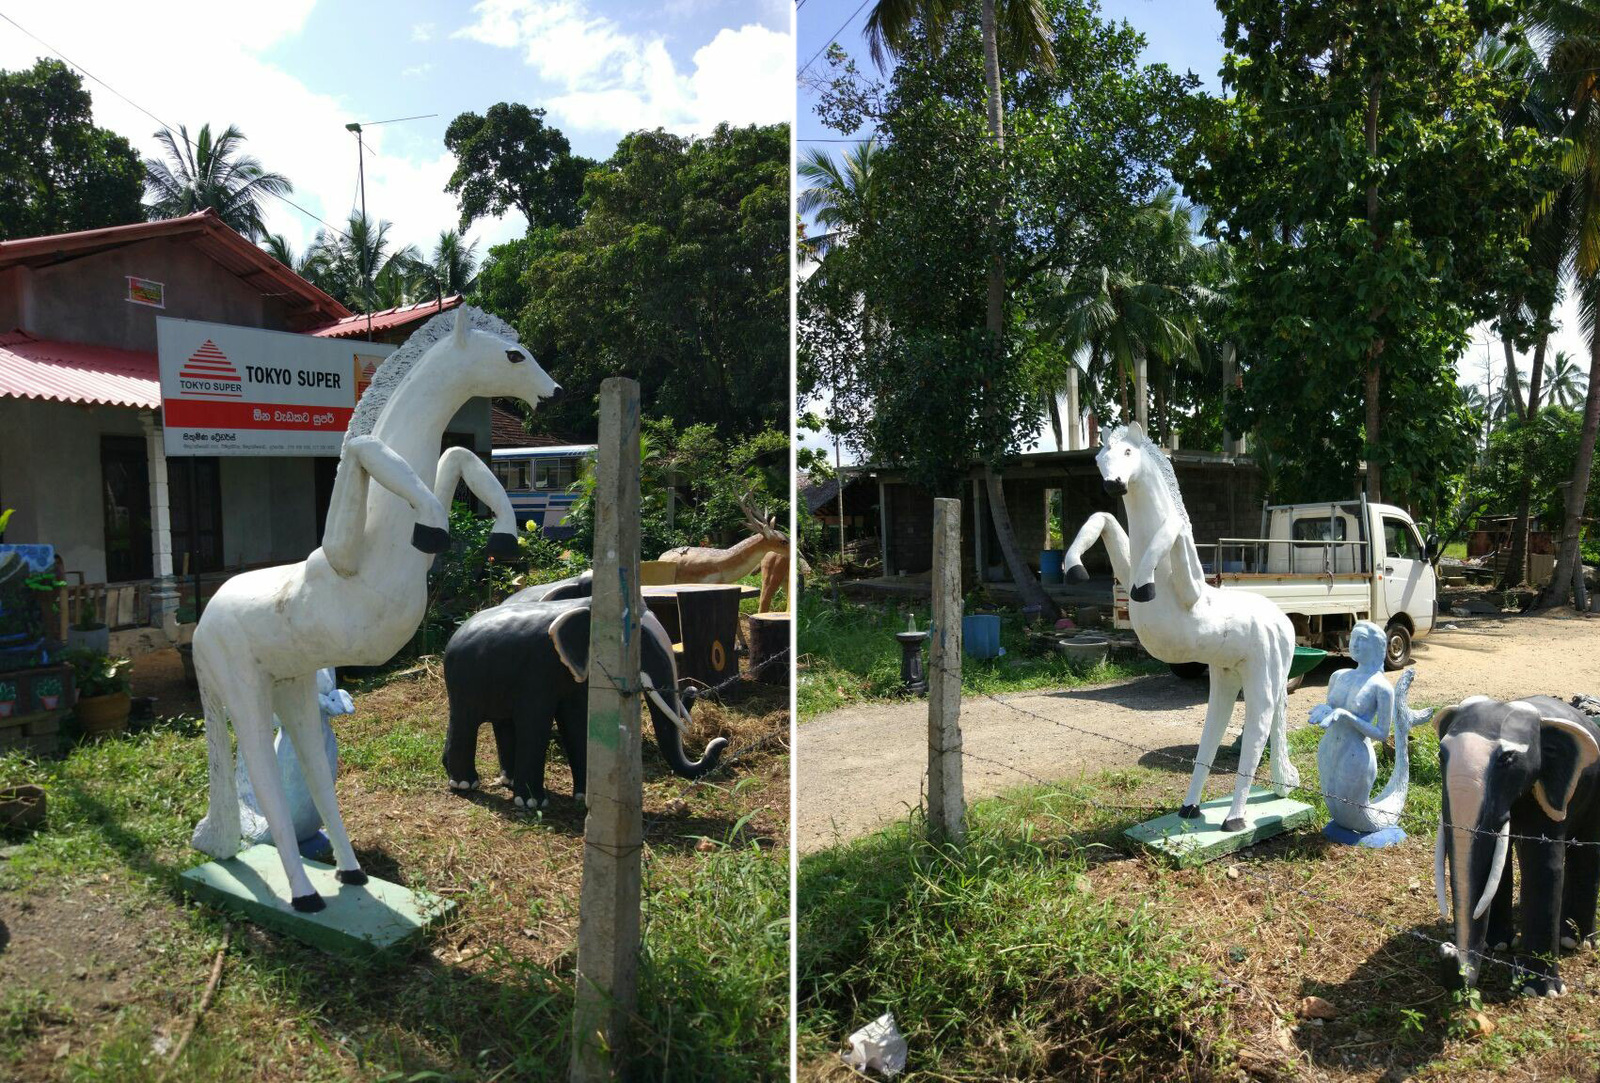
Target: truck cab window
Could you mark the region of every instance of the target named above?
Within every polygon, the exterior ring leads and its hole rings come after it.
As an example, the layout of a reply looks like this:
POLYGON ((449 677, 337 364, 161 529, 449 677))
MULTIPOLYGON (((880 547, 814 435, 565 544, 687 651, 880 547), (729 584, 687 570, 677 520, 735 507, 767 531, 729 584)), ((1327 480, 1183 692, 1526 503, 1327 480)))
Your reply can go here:
POLYGON ((1382 521, 1386 553, 1393 559, 1422 560, 1422 546, 1410 524, 1397 518, 1385 517, 1382 521))

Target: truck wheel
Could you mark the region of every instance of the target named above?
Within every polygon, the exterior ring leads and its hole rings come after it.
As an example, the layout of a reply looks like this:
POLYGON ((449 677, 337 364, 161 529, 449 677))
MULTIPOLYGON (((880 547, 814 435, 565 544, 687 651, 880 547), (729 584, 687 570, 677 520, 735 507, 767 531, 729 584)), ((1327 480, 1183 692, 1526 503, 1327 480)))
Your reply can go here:
POLYGON ((1204 663, 1190 662, 1188 663, 1169 663, 1169 668, 1174 675, 1180 679, 1187 680, 1197 680, 1206 678, 1209 671, 1208 665, 1204 663))
POLYGON ((1411 661, 1411 633, 1401 621, 1392 621, 1386 629, 1387 640, 1385 668, 1390 671, 1402 669, 1411 661))

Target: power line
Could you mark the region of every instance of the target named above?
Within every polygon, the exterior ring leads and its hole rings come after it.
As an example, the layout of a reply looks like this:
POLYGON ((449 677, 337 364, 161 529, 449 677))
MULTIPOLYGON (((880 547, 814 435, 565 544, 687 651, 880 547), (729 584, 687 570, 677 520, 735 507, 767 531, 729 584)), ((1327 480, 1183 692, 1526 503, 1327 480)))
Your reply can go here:
POLYGON ((871 0, 862 0, 862 2, 830 37, 828 41, 816 51, 806 63, 802 66, 797 74, 797 78, 802 77, 815 61, 836 41, 838 36, 850 25, 871 0))
MULTIPOLYGON (((60 60, 104 88, 139 112, 153 120, 169 133, 179 132, 192 154, 195 149, 185 130, 171 125, 118 90, 80 64, 65 56, 63 52, 25 28, 4 12, 0 12, 0 17, 26 36, 42 46, 60 60)), ((348 234, 324 221, 319 217, 281 193, 266 191, 271 195, 324 227, 348 239, 348 234)))

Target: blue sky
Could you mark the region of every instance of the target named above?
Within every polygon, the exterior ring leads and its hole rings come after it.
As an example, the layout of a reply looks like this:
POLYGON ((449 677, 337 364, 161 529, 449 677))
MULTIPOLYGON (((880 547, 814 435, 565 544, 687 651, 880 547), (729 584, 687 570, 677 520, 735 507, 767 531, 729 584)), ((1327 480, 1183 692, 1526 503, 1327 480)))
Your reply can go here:
MULTIPOLYGON (((367 202, 370 215, 392 220, 396 238, 428 247, 457 220, 453 198, 442 191, 454 164, 441 139, 453 116, 507 99, 545 107, 578 152, 604 159, 631 129, 660 126, 685 134, 709 131, 717 122, 770 123, 791 119, 793 98, 789 0, 486 0, 476 3, 287 0, 251 5, 172 0, 152 19, 149 7, 105 0, 60 5, 0 0, 0 11, 151 113, 172 125, 239 124, 262 163, 287 175, 296 186, 294 200, 335 225, 350 213, 356 188, 356 152, 345 123, 437 112, 434 118, 368 129, 367 202)), ((157 122, 91 80, 97 122, 121 133, 149 155, 157 122)), ((27 67, 47 49, 0 21, 0 68, 27 67)), ((318 223, 275 203, 268 225, 303 246, 316 231, 318 223)), ((470 236, 487 245, 520 234, 525 224, 514 214, 475 226, 470 236)))

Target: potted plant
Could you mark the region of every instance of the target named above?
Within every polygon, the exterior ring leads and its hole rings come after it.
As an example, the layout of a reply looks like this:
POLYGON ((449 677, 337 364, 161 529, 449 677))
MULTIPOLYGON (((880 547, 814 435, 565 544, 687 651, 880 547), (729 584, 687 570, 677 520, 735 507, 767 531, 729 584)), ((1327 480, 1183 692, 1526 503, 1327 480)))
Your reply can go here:
POLYGON ((110 631, 108 625, 100 619, 98 611, 93 601, 86 598, 80 610, 78 619, 68 630, 67 647, 75 650, 79 649, 92 651, 99 654, 108 654, 110 646, 110 631))
POLYGON ((12 680, 0 681, 0 718, 7 718, 14 714, 18 692, 17 683, 12 680))
POLYGON ((41 709, 48 711, 57 709, 60 703, 62 692, 62 686, 59 676, 49 675, 34 681, 33 687, 35 696, 41 709))
POLYGON ((94 651, 72 651, 66 656, 73 669, 75 683, 79 693, 75 713, 85 732, 91 735, 119 732, 126 727, 131 707, 131 700, 125 673, 132 662, 124 658, 114 658, 94 651))

